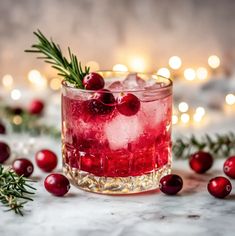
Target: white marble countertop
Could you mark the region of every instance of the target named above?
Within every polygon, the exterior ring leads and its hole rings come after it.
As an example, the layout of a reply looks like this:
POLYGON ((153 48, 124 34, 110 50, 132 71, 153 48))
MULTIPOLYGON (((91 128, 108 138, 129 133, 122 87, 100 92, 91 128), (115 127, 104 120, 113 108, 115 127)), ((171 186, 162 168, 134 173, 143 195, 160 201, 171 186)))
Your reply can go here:
MULTIPOLYGON (((209 195, 206 188, 208 180, 214 176, 218 175, 222 175, 222 160, 216 162, 211 170, 205 175, 198 175, 193 173, 188 166, 186 161, 174 161, 173 172, 181 175, 184 180, 184 186, 182 191, 176 196, 167 196, 158 191, 141 194, 125 196, 108 196, 90 193, 82 191, 73 186, 67 196, 61 198, 50 195, 43 187, 43 181, 46 175, 35 168, 34 177, 39 181, 35 184, 37 191, 33 202, 26 205, 25 213, 24 217, 18 216, 11 212, 3 212, 1 206, 0 217, 0 236, 23 236, 27 235, 34 236, 63 236, 67 234, 71 236, 79 235, 82 236, 115 236, 122 235, 129 236, 146 235, 150 236, 163 235, 205 235, 209 236, 230 235, 234 235, 235 227, 234 221, 235 207, 235 187, 231 195, 225 200, 216 199, 209 195)), ((48 141, 44 138, 43 141, 36 140, 35 144, 35 148, 39 148, 48 145, 48 141)), ((60 152, 58 143, 50 143, 52 149, 57 151, 58 156, 60 152)), ((235 186, 235 181, 231 182, 235 186)))

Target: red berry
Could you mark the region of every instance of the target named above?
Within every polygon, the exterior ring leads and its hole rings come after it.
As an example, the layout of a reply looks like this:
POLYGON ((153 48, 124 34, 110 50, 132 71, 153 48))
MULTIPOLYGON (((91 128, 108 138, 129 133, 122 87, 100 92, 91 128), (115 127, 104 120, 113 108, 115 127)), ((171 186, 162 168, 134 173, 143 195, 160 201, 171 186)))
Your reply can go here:
POLYGON ((18 158, 20 159, 16 159, 13 163, 12 166, 14 171, 15 171, 17 175, 21 176, 22 174, 25 177, 29 177, 33 172, 34 168, 32 162, 30 160, 23 158, 18 158))
POLYGON ((10 148, 6 143, 2 142, 0 142, 0 163, 2 163, 6 161, 10 156, 11 153, 10 148))
POLYGON ((105 84, 103 77, 99 74, 97 73, 91 72, 93 73, 90 73, 84 77, 83 82, 83 86, 84 84, 85 89, 90 90, 98 90, 103 88, 105 84))
POLYGON ((29 110, 28 108, 29 113, 36 115, 40 115, 42 112, 44 107, 44 103, 42 101, 38 100, 34 100, 30 103, 29 108, 29 110))
POLYGON ((213 178, 209 182, 207 188, 210 194, 217 198, 223 198, 227 196, 231 192, 232 188, 231 182, 226 178, 221 176, 213 178))
POLYGON ((164 193, 168 195, 174 195, 176 194, 182 189, 183 185, 183 181, 181 177, 177 175, 173 174, 169 174, 161 178, 159 186, 160 190, 164 193))
POLYGON ((202 174, 200 173, 204 173, 209 169, 210 169, 213 163, 213 158, 210 153, 205 152, 201 151, 198 151, 190 156, 189 164, 192 169, 197 173, 202 174))
POLYGON ((233 179, 235 179, 235 156, 232 156, 228 158, 225 162, 223 167, 224 173, 228 176, 233 179))
POLYGON ((115 107, 115 99, 113 95, 109 90, 105 89, 100 89, 102 90, 97 91, 88 102, 88 108, 91 113, 95 115, 97 114, 101 115, 102 114, 107 114, 113 111, 115 107))
POLYGON ((0 122, 0 134, 5 134, 6 133, 6 129, 4 125, 0 122))
POLYGON ((117 100, 117 108, 120 113, 126 116, 130 116, 134 115, 139 111, 140 107, 140 100, 134 95, 130 93, 129 93, 125 95, 120 95, 117 100))
POLYGON ((70 188, 70 184, 68 180, 64 175, 60 174, 49 174, 44 181, 44 185, 47 191, 56 196, 62 196, 66 194, 69 190, 70 188))
POLYGON ((14 108, 10 108, 10 112, 15 115, 20 115, 25 111, 20 107, 12 107, 14 108))
POLYGON ((38 152, 37 151, 35 158, 36 158, 36 162, 39 168, 46 172, 51 172, 57 165, 57 157, 55 153, 49 150, 45 150, 47 149, 43 150, 42 150, 38 152))

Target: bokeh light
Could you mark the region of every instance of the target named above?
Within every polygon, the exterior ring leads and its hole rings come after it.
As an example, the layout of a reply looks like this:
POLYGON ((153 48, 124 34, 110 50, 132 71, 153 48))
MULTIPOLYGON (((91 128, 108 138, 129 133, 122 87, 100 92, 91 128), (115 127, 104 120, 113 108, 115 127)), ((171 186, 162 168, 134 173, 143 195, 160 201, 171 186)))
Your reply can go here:
POLYGON ((160 68, 157 72, 157 75, 164 76, 162 77, 170 78, 170 73, 169 69, 162 67, 164 68, 160 68))
POLYGON ((232 105, 235 104, 235 96, 232 94, 227 94, 225 98, 225 100, 228 105, 232 105))
POLYGON ((210 57, 209 55, 208 62, 209 66, 214 69, 218 68, 220 65, 220 61, 219 57, 215 55, 211 55, 210 57))
POLYGON ((20 99, 22 95, 20 90, 16 89, 13 89, 11 92, 11 96, 12 100, 19 100, 20 99))
POLYGON ((207 69, 203 67, 199 67, 196 71, 197 78, 200 80, 205 80, 207 78, 208 74, 208 73, 207 69))
POLYGON ((169 60, 169 64, 170 68, 175 69, 176 70, 180 68, 182 64, 181 58, 177 56, 172 56, 169 60))
POLYGON ((123 64, 115 64, 113 67, 113 71, 120 72, 127 72, 128 71, 128 67, 123 64))
POLYGON ((187 112, 189 108, 188 104, 185 102, 181 102, 180 104, 179 102, 178 108, 180 112, 187 112))
POLYGON ((196 74, 195 70, 191 68, 188 68, 184 70, 184 75, 185 79, 191 81, 195 79, 196 78, 196 74))

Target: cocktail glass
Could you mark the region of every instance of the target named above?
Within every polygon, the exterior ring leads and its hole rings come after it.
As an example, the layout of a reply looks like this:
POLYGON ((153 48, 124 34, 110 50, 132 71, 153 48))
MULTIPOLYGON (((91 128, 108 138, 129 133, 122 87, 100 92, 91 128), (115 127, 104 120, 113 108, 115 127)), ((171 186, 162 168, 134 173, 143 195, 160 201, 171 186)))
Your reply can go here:
POLYGON ((106 71, 101 71, 100 74, 104 77, 106 90, 98 91, 92 91, 74 88, 64 81, 62 83, 62 141, 63 163, 63 170, 65 174, 71 181, 76 186, 84 190, 94 192, 106 194, 126 194, 135 193, 152 190, 158 188, 160 178, 171 172, 171 128, 172 106, 172 84, 171 80, 154 74, 148 74, 106 71), (140 102, 139 110, 133 115, 127 115, 121 114, 117 108, 117 97, 132 94, 138 98, 140 102), (102 102, 98 99, 100 95, 115 98, 113 102, 108 104, 102 102))

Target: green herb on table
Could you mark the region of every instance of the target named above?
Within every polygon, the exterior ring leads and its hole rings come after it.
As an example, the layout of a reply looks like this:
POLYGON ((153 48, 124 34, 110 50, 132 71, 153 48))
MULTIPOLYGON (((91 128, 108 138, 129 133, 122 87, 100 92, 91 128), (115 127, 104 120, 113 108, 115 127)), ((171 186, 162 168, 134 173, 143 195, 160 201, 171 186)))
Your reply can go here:
POLYGON ((210 152, 215 158, 226 158, 231 155, 235 155, 235 133, 229 132, 231 133, 211 135, 206 134, 203 136, 197 138, 193 134, 190 138, 184 137, 176 139, 173 143, 173 151, 174 157, 178 158, 179 159, 183 159, 187 158, 194 152, 200 151, 201 150, 210 152))
POLYGON ((9 209, 7 211, 13 210, 16 214, 19 214, 23 216, 23 209, 25 204, 29 201, 33 201, 33 199, 31 198, 34 193, 36 189, 29 184, 32 181, 22 176, 18 176, 12 169, 4 169, 2 165, 0 165, 0 201, 2 205, 9 209))

